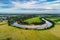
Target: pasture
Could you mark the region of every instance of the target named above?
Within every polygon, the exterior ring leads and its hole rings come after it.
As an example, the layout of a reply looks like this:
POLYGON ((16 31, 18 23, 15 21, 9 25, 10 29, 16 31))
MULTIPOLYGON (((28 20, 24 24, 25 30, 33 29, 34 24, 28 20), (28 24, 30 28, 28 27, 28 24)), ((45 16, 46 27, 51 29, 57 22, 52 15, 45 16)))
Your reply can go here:
MULTIPOLYGON (((19 19, 18 21, 20 23, 20 21, 24 20, 24 22, 27 22, 28 24, 32 24, 32 22, 37 22, 37 23, 40 22, 40 23, 43 22, 42 20, 39 19, 39 17, 36 17, 37 16, 39 15, 39 16, 41 16, 41 17, 46 17, 48 19, 54 22, 55 24, 54 27, 46 30, 25 30, 25 29, 20 29, 20 28, 17 28, 12 26, 8 26, 8 23, 7 22, 0 22, 0 40, 60 40, 60 15, 46 15, 44 14, 44 15, 41 15, 41 14, 40 15, 39 14, 38 15, 35 15, 33 14, 33 15, 30 15, 30 16, 29 15, 25 15, 25 14, 24 15, 20 15, 20 16, 17 15, 17 17, 15 18, 15 16, 14 17, 12 17, 13 15, 11 16, 11 15, 6 16, 6 18, 8 18, 8 19, 12 22, 14 22, 14 20, 19 19), (9 19, 10 16, 12 20, 9 19), (18 19, 17 17, 19 17, 18 19), (33 17, 35 17, 34 19, 33 17), (29 18, 28 20, 27 18, 29 18), (25 20, 26 18, 27 20, 25 20), (21 17, 21 20, 20 17, 21 17), (28 16, 29 16, 29 17, 28 16), (13 19, 14 18, 14 19, 13 19)), ((0 20, 6 19, 1 17, 0 20), (2 18, 2 19, 1 18, 2 18)), ((5 15, 3 17, 5 17, 5 15)))
POLYGON ((16 28, 17 27, 8 26, 8 24, 4 22, 1 22, 0 25, 0 40, 60 40, 60 25, 58 24, 55 25, 55 27, 47 30, 27 30, 16 28))
POLYGON ((33 17, 35 18, 30 18, 26 20, 22 21, 24 22, 31 25, 32 24, 44 24, 44 20, 43 22, 42 19, 39 17, 33 17))

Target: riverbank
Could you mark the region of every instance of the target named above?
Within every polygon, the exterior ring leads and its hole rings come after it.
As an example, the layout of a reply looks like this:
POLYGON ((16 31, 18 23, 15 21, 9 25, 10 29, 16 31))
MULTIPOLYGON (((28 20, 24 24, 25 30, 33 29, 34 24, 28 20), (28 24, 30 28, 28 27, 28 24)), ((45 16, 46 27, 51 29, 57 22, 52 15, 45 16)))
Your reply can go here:
POLYGON ((13 26, 25 29, 27 28, 28 29, 46 29, 52 27, 53 23, 49 21, 44 18, 41 19, 46 22, 44 23, 46 24, 38 25, 21 25, 16 22, 15 22, 12 24, 10 25, 13 26))

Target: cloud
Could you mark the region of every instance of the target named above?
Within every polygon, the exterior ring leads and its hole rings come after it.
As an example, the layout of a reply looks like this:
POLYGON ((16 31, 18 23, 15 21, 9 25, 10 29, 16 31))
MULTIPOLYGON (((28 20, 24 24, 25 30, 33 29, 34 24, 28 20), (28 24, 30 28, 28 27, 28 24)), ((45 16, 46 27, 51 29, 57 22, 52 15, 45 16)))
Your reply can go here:
POLYGON ((34 5, 35 5, 36 2, 35 1, 33 2, 28 2, 24 3, 16 2, 12 2, 14 8, 29 8, 34 5))
POLYGON ((35 1, 31 1, 24 3, 16 2, 12 1, 13 7, 13 8, 17 8, 17 9, 21 8, 30 9, 35 9, 33 8, 38 9, 36 8, 43 9, 60 9, 60 4, 59 2, 58 4, 59 0, 51 2, 46 2, 47 1, 45 0, 38 0, 41 2, 43 3, 36 4, 39 2, 35 1), (44 2, 41 1, 46 1, 44 2))
POLYGON ((0 7, 4 6, 3 7, 5 8, 0 8, 0 12, 2 12, 9 13, 7 12, 12 13, 23 13, 21 12, 25 13, 23 12, 27 13, 25 12, 29 13, 27 12, 32 13, 30 12, 34 13, 32 12, 37 13, 53 13, 53 12, 55 13, 59 13, 60 11, 60 0, 52 1, 51 2, 47 2, 47 0, 43 0, 35 1, 33 0, 21 3, 19 0, 17 1, 11 1, 10 0, 11 4, 8 4, 0 3, 1 4, 0 7), (7 7, 8 7, 8 8, 7 9, 7 7))
POLYGON ((5 4, 1 3, 0 2, 0 6, 7 6, 5 4))

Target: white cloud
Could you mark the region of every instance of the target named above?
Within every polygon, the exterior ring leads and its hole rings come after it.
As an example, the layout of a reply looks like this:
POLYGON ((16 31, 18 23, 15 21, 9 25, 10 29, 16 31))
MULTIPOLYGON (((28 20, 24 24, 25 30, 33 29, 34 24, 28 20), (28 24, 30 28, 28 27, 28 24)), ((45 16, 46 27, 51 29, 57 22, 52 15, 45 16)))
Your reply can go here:
POLYGON ((38 13, 36 14, 41 13, 41 14, 44 13, 49 13, 47 14, 52 13, 50 14, 54 13, 52 14, 56 13, 60 13, 60 11, 58 10, 21 10, 9 9, 10 10, 6 9, 2 9, 1 8, 0 13, 9 13, 7 14, 12 13, 28 13, 32 14, 33 13, 38 13))
POLYGON ((31 5, 35 5, 36 2, 34 1, 35 2, 30 2, 24 3, 16 2, 12 2, 13 6, 13 7, 18 8, 27 8, 33 6, 31 5))
MULTIPOLYGON (((52 12, 57 13, 55 12, 59 13, 60 11, 60 3, 57 2, 60 2, 59 0, 58 0, 51 2, 46 2, 46 0, 40 0, 40 2, 45 1, 45 2, 37 4, 37 1, 31 1, 24 3, 20 3, 19 1, 15 2, 17 1, 13 2, 15 1, 11 1, 12 5, 11 3, 12 7, 11 8, 1 9, 0 8, 0 12, 7 12, 5 13, 11 12, 9 13, 13 12, 11 13, 17 13, 24 12, 22 13, 26 12, 30 12, 39 13, 52 13, 50 12, 54 13, 52 12), (51 9, 49 10, 38 10, 40 11, 36 10, 17 10, 22 8, 27 9, 51 9), (55 9, 57 10, 52 10, 55 9)), ((5 4, 0 4, 4 6, 4 5, 7 6, 5 4)))
POLYGON ((38 0, 41 1, 48 1, 46 0, 38 0))
MULTIPOLYGON (((30 9, 36 8, 49 9, 60 9, 60 4, 59 3, 55 3, 58 1, 48 2, 44 2, 44 4, 41 3, 41 5, 39 4, 40 5, 36 4, 37 2, 36 1, 32 1, 24 3, 16 2, 12 1, 13 8, 17 9, 21 8, 30 9)), ((39 0, 42 1, 44 0, 39 0)), ((46 1, 47 0, 45 0, 45 1, 46 1)))

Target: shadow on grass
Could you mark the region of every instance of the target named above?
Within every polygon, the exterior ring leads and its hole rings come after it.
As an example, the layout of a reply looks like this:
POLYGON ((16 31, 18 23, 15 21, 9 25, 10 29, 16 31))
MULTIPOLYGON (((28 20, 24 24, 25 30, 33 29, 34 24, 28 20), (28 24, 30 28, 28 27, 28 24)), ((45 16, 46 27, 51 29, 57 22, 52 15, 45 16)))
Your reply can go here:
POLYGON ((8 23, 3 23, 5 24, 0 24, 0 26, 7 24, 8 23))
POLYGON ((12 40, 12 38, 7 38, 5 39, 1 39, 4 40, 12 40))

